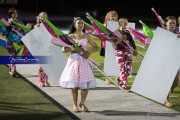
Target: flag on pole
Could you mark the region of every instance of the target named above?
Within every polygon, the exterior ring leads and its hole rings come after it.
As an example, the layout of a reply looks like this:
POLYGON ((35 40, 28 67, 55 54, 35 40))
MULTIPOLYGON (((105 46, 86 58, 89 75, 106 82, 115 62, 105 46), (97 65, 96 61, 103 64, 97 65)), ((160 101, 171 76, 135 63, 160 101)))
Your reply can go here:
POLYGON ((86 32, 91 34, 96 37, 101 38, 100 34, 95 30, 93 26, 88 23, 84 21, 85 27, 86 32))
MULTIPOLYGON (((91 23, 95 30, 96 29, 98 31, 102 38, 111 42, 115 42, 120 38, 123 36, 118 30, 116 30, 113 32, 111 31, 101 23, 95 19, 90 15, 87 13, 87 17, 88 17, 91 23)), ((131 52, 135 52, 134 51, 133 47, 131 47, 128 40, 125 41, 126 44, 129 48, 131 52)), ((137 58, 141 63, 142 61, 142 59, 140 59, 141 57, 137 57, 137 56, 140 56, 138 55, 136 56, 137 58)))
POLYGON ((141 23, 143 30, 144 34, 149 37, 152 38, 153 38, 154 34, 154 32, 144 23, 140 20, 139 22, 141 23))
POLYGON ((158 14, 154 8, 151 8, 151 9, 155 14, 160 24, 163 29, 166 29, 164 25, 165 23, 161 16, 158 14))
POLYGON ((147 36, 146 36, 138 31, 130 27, 127 29, 129 29, 131 33, 135 36, 136 39, 137 37, 137 41, 138 40, 144 44, 149 46, 150 42, 151 42, 151 38, 147 36))
POLYGON ((31 30, 31 28, 20 23, 13 21, 11 21, 11 24, 13 24, 24 30, 26 30, 28 32, 32 31, 31 30))
POLYGON ((118 39, 118 37, 111 31, 101 23, 94 18, 90 15, 87 13, 86 12, 87 17, 90 21, 95 30, 98 32, 101 37, 108 41, 113 42, 117 41, 118 39))
MULTIPOLYGON (((77 43, 71 38, 66 34, 64 33, 59 29, 54 26, 50 21, 45 18, 43 18, 42 21, 43 25, 45 26, 48 31, 48 32, 52 32, 50 34, 54 37, 51 39, 51 43, 52 43, 59 46, 64 47, 81 47, 80 43, 77 43), (50 27, 51 29, 48 28, 50 27)), ((93 59, 89 57, 88 60, 89 60, 98 66, 100 66, 100 64, 96 61, 93 59)))

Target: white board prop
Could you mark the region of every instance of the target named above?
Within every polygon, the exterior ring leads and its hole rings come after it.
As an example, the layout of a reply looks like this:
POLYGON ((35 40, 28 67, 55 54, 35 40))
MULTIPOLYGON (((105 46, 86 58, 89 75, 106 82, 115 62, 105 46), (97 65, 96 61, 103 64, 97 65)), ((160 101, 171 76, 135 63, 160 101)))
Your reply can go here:
MULTIPOLYGON (((120 70, 119 70, 115 55, 115 47, 111 42, 107 41, 106 42, 105 54, 104 65, 104 72, 109 76, 118 76, 120 74, 120 70)), ((113 31, 117 30, 119 26, 118 22, 114 21, 107 21, 107 28, 112 31, 113 31)))
POLYGON ((180 51, 180 38, 177 38, 175 34, 163 29, 158 27, 154 36, 148 49, 141 65, 139 69, 136 77, 132 85, 131 90, 132 91, 136 93, 146 97, 160 103, 164 104, 171 87, 174 80, 176 74, 180 66, 180 54, 178 54, 178 51, 180 51))
POLYGON ((52 83, 59 86, 59 79, 62 72, 66 64, 67 60, 67 56, 63 53, 62 52, 60 47, 55 45, 51 43, 51 38, 52 38, 51 34, 47 31, 43 24, 41 24, 40 27, 35 28, 27 34, 22 38, 23 43, 25 44, 33 56, 36 58, 35 56, 51 56, 52 58, 53 63, 49 64, 42 64, 40 65, 48 76, 49 78, 50 83, 52 86, 52 83))
MULTIPOLYGON (((115 47, 111 42, 107 41, 106 42, 105 56, 104 63, 104 72, 109 76, 117 76, 121 73, 120 72, 116 59, 115 54, 115 47)), ((119 25, 120 24, 116 21, 107 21, 107 28, 112 31, 114 31, 118 29, 119 25)), ((135 29, 135 23, 128 23, 129 26, 135 29)))
MULTIPOLYGON (((135 23, 131 22, 128 22, 127 28, 130 27, 134 29, 135 29, 135 23)), ((134 35, 130 32, 133 38, 134 40, 134 35)))

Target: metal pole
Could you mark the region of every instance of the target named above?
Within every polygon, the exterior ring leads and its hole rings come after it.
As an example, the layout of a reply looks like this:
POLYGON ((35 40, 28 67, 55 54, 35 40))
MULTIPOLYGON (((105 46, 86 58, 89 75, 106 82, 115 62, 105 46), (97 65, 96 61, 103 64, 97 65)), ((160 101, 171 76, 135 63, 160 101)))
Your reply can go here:
POLYGON ((91 64, 98 70, 108 79, 120 89, 123 91, 126 91, 124 89, 115 82, 104 72, 92 62, 91 61, 87 59, 90 64, 91 64))

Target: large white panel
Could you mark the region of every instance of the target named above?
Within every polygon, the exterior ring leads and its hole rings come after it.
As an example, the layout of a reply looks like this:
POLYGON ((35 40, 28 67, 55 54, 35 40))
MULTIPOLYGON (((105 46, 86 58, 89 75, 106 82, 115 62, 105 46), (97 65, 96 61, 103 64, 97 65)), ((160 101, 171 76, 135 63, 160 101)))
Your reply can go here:
POLYGON ((154 36, 148 49, 135 79, 131 88, 131 91, 163 104, 164 104, 176 74, 180 66, 180 54, 177 52, 180 51, 180 38, 177 38, 175 34, 163 29, 158 27, 154 36))
POLYGON ((40 26, 40 27, 35 28, 27 34, 22 38, 23 43, 24 43, 32 54, 34 56, 51 56, 53 63, 51 64, 41 64, 42 67, 48 76, 49 77, 49 81, 52 81, 54 85, 59 85, 59 79, 62 72, 66 64, 67 60, 67 56, 61 51, 61 47, 55 45, 51 43, 52 36, 51 35, 46 29, 42 23, 40 26))
MULTIPOLYGON (((107 41, 106 42, 105 54, 104 65, 104 72, 109 76, 118 76, 120 73, 116 59, 115 54, 115 47, 111 42, 107 41)), ((112 31, 113 31, 117 30, 119 26, 118 22, 112 21, 107 21, 107 28, 112 31)))

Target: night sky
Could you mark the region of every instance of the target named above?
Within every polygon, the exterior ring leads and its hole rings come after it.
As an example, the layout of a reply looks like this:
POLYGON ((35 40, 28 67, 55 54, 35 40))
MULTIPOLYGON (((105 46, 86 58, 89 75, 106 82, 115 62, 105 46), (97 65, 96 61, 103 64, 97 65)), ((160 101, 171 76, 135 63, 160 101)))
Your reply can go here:
POLYGON ((22 10, 30 11, 34 12, 47 11, 51 14, 63 14, 72 15, 79 11, 92 11, 96 10, 103 14, 110 10, 116 10, 119 14, 119 15, 124 17, 125 16, 146 16, 146 18, 149 14, 151 16, 153 15, 151 9, 153 6, 157 12, 158 10, 160 14, 163 16, 173 15, 176 16, 180 15, 180 0, 173 0, 169 1, 161 0, 144 0, 144 2, 128 0, 80 0, 18 0, 18 5, 14 6, 22 10))
MULTIPOLYGON (((152 7, 160 14, 163 19, 167 16, 172 15, 176 17, 180 17, 180 0, 173 0, 169 1, 159 0, 144 0, 144 2, 141 2, 137 0, 136 1, 128 0, 76 0, 18 0, 18 4, 13 6, 16 8, 16 9, 35 13, 37 14, 42 11, 46 11, 49 15, 68 16, 74 17, 75 16, 85 16, 85 13, 88 12, 92 13, 93 11, 97 11, 97 16, 95 17, 101 21, 103 20, 105 15, 108 11, 113 10, 117 11, 119 15, 119 17, 125 17, 129 19, 131 21, 139 21, 140 19, 148 22, 149 21, 151 22, 155 20, 157 21, 157 19, 155 15, 151 9, 152 7)), ((5 7, 10 7, 10 5, 5 5, 5 7)))
POLYGON ((158 11, 163 17, 165 16, 172 15, 176 16, 176 17, 180 15, 180 0, 173 0, 169 1, 159 0, 144 0, 144 2, 128 0, 95 0, 46 0, 18 0, 18 4, 14 6, 20 10, 35 12, 47 11, 47 12, 51 14, 68 15, 73 15, 80 11, 92 11, 96 10, 100 13, 99 14, 103 15, 110 10, 116 10, 119 14, 119 16, 127 17, 132 16, 132 17, 137 16, 141 16, 145 17, 152 16, 153 14, 151 10, 153 6, 157 12, 158 11))

